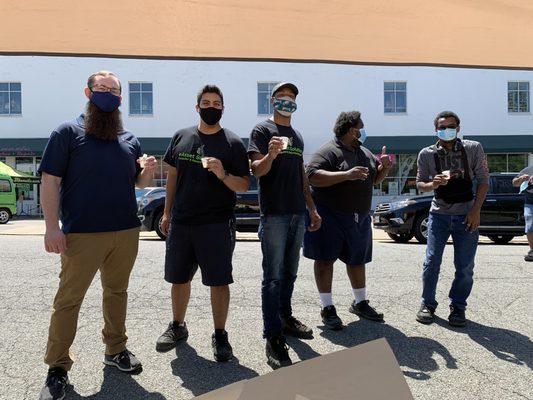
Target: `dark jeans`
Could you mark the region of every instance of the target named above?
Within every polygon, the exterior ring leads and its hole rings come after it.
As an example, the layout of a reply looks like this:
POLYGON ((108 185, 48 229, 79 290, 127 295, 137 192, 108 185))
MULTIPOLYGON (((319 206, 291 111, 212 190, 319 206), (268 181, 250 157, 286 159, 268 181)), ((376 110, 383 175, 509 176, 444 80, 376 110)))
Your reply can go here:
POLYGON ((444 250, 447 241, 451 234, 453 240, 454 252, 455 277, 449 295, 450 300, 452 305, 460 309, 465 309, 467 305, 466 301, 470 294, 473 284, 473 277, 474 261, 478 245, 479 231, 470 232, 466 231, 465 215, 450 215, 430 213, 428 228, 428 240, 422 278, 423 286, 422 303, 430 307, 436 308, 438 304, 435 298, 437 284, 444 250))
POLYGON ((264 337, 281 334, 281 316, 285 317, 292 316, 291 299, 297 274, 298 266, 305 227, 304 222, 304 214, 291 214, 287 215, 262 215, 259 233, 263 257, 262 306, 264 325, 264 337))

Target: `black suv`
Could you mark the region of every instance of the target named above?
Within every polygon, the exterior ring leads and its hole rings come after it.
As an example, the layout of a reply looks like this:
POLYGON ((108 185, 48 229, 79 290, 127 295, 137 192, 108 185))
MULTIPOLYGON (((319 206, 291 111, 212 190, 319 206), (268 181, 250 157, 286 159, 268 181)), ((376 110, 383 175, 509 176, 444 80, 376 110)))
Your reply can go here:
MULTIPOLYGON (((490 186, 489 191, 481 211, 481 219, 479 229, 480 235, 486 236, 494 242, 500 244, 508 243, 515 236, 524 235, 525 224, 524 215, 524 195, 519 193, 519 188, 512 185, 512 181, 516 174, 492 173, 490 177, 490 186)), ((375 228, 382 229, 396 242, 405 243, 414 237, 421 243, 427 243, 427 228, 429 211, 433 195, 423 195, 396 202, 378 204, 373 215, 373 223, 375 228)))
MULTIPOLYGON (((155 231, 162 240, 167 238, 160 229, 160 223, 163 213, 166 192, 164 188, 157 188, 158 190, 149 191, 138 198, 138 215, 142 225, 141 229, 144 231, 155 231)), ((257 183, 256 178, 252 176, 249 190, 244 193, 237 193, 237 203, 235 209, 237 227, 237 231, 256 232, 258 229, 260 218, 257 183)))

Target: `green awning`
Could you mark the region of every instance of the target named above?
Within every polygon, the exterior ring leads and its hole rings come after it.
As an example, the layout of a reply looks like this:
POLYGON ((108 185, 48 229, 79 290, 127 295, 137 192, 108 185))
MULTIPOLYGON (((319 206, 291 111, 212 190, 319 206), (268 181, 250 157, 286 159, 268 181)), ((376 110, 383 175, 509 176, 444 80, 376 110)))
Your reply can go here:
POLYGON ((40 177, 31 175, 17 170, 2 162, 0 162, 0 175, 5 175, 10 176, 15 184, 40 184, 40 177))
MULTIPOLYGON (((374 152, 380 152, 383 145, 387 145, 388 152, 392 154, 416 154, 423 148, 436 142, 436 136, 369 136, 364 145, 374 152)), ((483 146, 486 153, 533 153, 533 135, 477 135, 465 136, 465 138, 479 141, 483 146)), ((18 139, 10 138, 8 139, 0 139, 0 156, 14 156, 21 157, 42 156, 48 138, 30 138, 18 139)), ((170 143, 171 137, 139 137, 144 154, 163 155, 170 143)), ((304 141, 306 135, 312 135, 312 132, 304 132, 304 141)), ((329 141, 330 137, 324 136, 323 142, 329 141)), ((248 138, 242 138, 246 145, 248 138)))

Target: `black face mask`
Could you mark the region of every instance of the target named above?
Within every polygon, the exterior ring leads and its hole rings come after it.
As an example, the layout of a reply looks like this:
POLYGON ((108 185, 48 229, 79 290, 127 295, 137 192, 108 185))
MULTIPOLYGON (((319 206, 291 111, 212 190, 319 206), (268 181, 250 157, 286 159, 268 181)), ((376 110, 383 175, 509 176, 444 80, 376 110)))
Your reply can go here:
POLYGON ((207 108, 200 108, 200 115, 202 120, 208 125, 216 125, 220 120, 222 116, 222 109, 220 109, 213 107, 209 107, 207 108))

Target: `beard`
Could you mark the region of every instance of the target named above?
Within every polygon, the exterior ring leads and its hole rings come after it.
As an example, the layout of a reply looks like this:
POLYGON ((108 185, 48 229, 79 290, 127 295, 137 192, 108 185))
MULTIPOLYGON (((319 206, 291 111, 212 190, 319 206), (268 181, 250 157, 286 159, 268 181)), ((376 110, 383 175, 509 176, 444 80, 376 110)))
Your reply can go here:
POLYGON ((90 102, 87 103, 85 118, 85 130, 86 134, 102 140, 116 140, 119 134, 123 132, 123 128, 121 114, 118 108, 111 112, 102 112, 97 106, 90 102))

